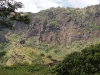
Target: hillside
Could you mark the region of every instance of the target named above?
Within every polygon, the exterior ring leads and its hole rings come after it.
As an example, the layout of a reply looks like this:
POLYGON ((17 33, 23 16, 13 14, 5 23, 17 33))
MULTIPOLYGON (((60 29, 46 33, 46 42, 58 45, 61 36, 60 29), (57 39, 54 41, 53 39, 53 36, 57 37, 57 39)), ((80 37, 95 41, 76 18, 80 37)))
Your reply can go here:
POLYGON ((95 44, 100 42, 100 21, 100 5, 94 5, 96 6, 91 6, 84 8, 81 9, 77 8, 78 9, 72 8, 59 8, 61 7, 46 9, 48 10, 39 11, 41 12, 33 14, 31 13, 22 13, 22 15, 27 14, 28 14, 31 20, 31 24, 29 25, 19 22, 14 22, 14 28, 13 30, 7 29, 1 29, 0 36, 0 51, 6 51, 6 55, 0 60, 1 64, 10 65, 17 63, 23 63, 28 62, 29 64, 36 63, 40 63, 48 65, 49 64, 55 63, 60 61, 68 54, 74 51, 78 51, 83 49, 83 48, 92 44, 95 44))

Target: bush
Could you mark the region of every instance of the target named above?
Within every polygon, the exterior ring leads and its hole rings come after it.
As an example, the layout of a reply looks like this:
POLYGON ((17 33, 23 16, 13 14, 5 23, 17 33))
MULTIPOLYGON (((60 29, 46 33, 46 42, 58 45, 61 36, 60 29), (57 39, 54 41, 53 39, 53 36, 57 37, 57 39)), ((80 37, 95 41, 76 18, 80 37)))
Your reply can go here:
POLYGON ((51 59, 52 57, 53 56, 49 55, 46 57, 51 59))
POLYGON ((65 74, 70 75, 100 75, 100 44, 95 44, 97 45, 91 45, 91 46, 86 48, 81 51, 83 52, 75 52, 68 55, 67 55, 65 59, 56 66, 56 71, 58 75, 67 75, 65 74))
POLYGON ((39 55, 43 57, 46 56, 42 53, 39 55))
POLYGON ((0 58, 1 58, 7 53, 4 51, 2 52, 0 52, 0 58))

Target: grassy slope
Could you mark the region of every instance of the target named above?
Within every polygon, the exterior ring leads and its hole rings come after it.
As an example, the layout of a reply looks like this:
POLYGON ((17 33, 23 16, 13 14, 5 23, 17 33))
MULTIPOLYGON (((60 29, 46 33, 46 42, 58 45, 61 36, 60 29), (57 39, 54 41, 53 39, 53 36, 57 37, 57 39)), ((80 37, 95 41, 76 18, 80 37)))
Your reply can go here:
POLYGON ((7 43, 6 49, 5 47, 4 50, 7 51, 7 53, 5 57, 6 59, 6 65, 10 65, 12 64, 19 63, 23 62, 21 63, 27 62, 31 64, 34 63, 42 63, 44 64, 53 63, 52 59, 51 61, 51 58, 56 60, 61 61, 66 55, 67 54, 68 54, 75 51, 79 51, 88 46, 92 44, 95 44, 100 42, 100 39, 98 38, 92 38, 86 41, 85 40, 77 41, 76 41, 71 44, 67 46, 63 45, 47 44, 42 45, 40 46, 35 44, 37 43, 32 44, 34 43, 29 41, 34 41, 34 39, 28 39, 25 44, 20 44, 18 40, 20 40, 20 37, 16 36, 18 37, 14 38, 16 35, 17 34, 12 34, 14 35, 11 35, 8 37, 10 41, 11 42, 7 43), (20 56, 24 56, 24 58, 23 60, 20 56), (14 59, 12 56, 12 55, 15 57, 14 59), (16 56, 16 54, 19 55, 19 56, 16 56), (51 56, 50 58, 47 56, 51 56), (15 59, 14 61, 12 60, 15 59), (13 44, 12 42, 13 40, 13 44))

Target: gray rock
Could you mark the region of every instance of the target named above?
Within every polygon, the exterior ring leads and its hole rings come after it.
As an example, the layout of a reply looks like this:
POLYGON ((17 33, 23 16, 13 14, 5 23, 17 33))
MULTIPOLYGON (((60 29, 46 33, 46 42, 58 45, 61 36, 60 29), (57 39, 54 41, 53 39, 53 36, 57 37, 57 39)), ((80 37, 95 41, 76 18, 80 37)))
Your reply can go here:
POLYGON ((7 41, 6 40, 6 39, 2 31, 0 31, 0 43, 7 41))

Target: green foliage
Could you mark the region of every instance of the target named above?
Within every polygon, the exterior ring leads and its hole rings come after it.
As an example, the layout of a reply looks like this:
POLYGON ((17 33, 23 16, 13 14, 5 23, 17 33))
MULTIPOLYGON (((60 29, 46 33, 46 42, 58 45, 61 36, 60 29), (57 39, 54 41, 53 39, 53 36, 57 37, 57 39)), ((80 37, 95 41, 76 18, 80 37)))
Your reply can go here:
POLYGON ((13 27, 13 21, 11 20, 15 20, 23 22, 27 24, 31 23, 30 22, 29 18, 27 17, 29 16, 23 16, 19 15, 19 17, 16 13, 16 11, 18 8, 22 8, 23 6, 24 5, 20 2, 18 2, 10 0, 7 0, 3 2, 1 0, 0 3, 0 29, 3 28, 7 27, 8 28, 12 29, 13 27), (15 15, 11 15, 12 11, 15 15), (17 16, 20 18, 16 19, 16 17, 17 16))
POLYGON ((2 25, 1 28, 5 28, 6 27, 12 29, 13 27, 11 21, 7 20, 9 21, 5 20, 1 20, 3 21, 0 21, 0 25, 2 25))
POLYGON ((54 70, 53 72, 53 67, 48 67, 44 65, 38 64, 31 64, 33 65, 25 64, 15 64, 17 65, 7 66, 0 66, 0 75, 55 75, 54 70))
POLYGON ((46 56, 42 53, 39 55, 43 57, 46 56))
POLYGON ((50 55, 48 55, 47 58, 51 59, 53 57, 50 55))
POLYGON ((56 50, 53 52, 57 53, 60 53, 60 50, 56 50))
POLYGON ((15 12, 15 10, 19 9, 17 8, 22 8, 22 3, 20 2, 15 2, 6 0, 3 4, 1 0, 0 3, 0 19, 1 17, 0 22, 0 26, 4 28, 5 27, 12 28, 12 26, 13 28, 12 23, 8 16, 12 13, 10 12, 15 12))
POLYGON ((7 52, 4 51, 0 52, 0 58, 2 58, 6 53, 7 52))
POLYGON ((19 13, 15 13, 17 14, 12 17, 9 18, 12 20, 14 20, 25 23, 25 24, 29 24, 30 22, 29 16, 27 15, 21 16, 21 14, 19 13))
POLYGON ((97 26, 96 22, 95 24, 94 22, 92 27, 95 31, 96 30, 100 29, 100 26, 97 26))
POLYGON ((97 45, 91 45, 91 46, 86 48, 81 51, 83 52, 75 52, 68 55, 66 57, 63 61, 56 66, 56 70, 58 74, 59 75, 67 75, 65 74, 70 75, 96 75, 100 74, 100 70, 99 72, 100 68, 100 44, 95 44, 97 45))

